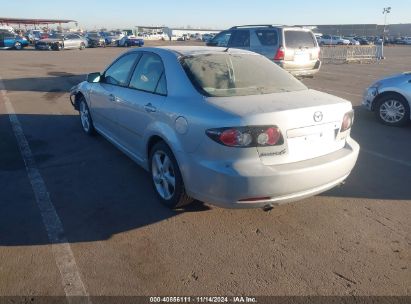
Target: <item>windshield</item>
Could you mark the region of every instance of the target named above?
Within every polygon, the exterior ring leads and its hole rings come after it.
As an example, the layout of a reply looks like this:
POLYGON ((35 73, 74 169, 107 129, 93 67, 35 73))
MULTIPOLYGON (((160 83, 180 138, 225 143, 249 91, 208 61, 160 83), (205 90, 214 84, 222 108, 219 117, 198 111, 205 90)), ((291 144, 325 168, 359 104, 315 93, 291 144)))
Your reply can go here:
POLYGON ((203 95, 217 97, 240 96, 266 94, 281 92, 297 91, 307 89, 304 85, 290 74, 265 57, 254 54, 243 54, 220 53, 216 54, 205 54, 185 57, 181 58, 181 63, 193 84, 203 95))
POLYGON ((88 33, 88 35, 89 37, 98 38, 100 37, 100 34, 98 33, 88 33))

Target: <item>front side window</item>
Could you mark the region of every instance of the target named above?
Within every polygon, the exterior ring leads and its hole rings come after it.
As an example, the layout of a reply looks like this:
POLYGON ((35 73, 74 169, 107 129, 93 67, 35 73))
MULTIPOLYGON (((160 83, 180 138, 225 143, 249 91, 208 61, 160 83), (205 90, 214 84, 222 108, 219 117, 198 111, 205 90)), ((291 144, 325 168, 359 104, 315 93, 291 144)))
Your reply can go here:
POLYGON ((132 53, 124 56, 119 59, 108 68, 104 74, 103 82, 114 85, 123 86, 127 86, 128 82, 129 76, 136 60, 142 54, 136 53, 132 53))
POLYGON ((231 32, 227 31, 226 31, 219 33, 212 41, 212 45, 223 47, 225 47, 227 46, 231 36, 231 32))
POLYGON ((161 59, 158 55, 151 53, 145 53, 141 58, 136 68, 130 81, 130 88, 138 89, 143 91, 165 95, 166 93, 164 72, 164 68, 163 63, 161 59))
POLYGON ((188 77, 199 92, 206 96, 221 97, 236 96, 255 95, 304 90, 308 88, 290 74, 279 67, 270 60, 261 55, 236 53, 213 53, 183 57, 180 61, 188 77))

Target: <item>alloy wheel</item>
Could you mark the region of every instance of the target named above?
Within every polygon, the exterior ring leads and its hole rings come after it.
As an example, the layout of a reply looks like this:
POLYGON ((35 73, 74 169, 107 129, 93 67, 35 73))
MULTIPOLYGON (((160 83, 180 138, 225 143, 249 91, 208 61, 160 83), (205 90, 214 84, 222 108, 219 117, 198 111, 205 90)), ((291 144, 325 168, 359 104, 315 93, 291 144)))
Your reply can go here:
POLYGON ((85 103, 83 102, 81 102, 80 105, 80 115, 82 126, 85 132, 89 132, 90 128, 90 124, 89 113, 88 109, 85 103))
POLYGON ((175 176, 173 165, 170 159, 167 154, 160 150, 159 150, 154 153, 152 160, 152 176, 154 183, 156 189, 159 195, 165 200, 170 200, 173 196, 175 192, 176 181, 175 176))
POLYGON ((380 116, 382 120, 388 123, 396 123, 400 121, 404 118, 405 112, 405 108, 403 104, 399 101, 398 100, 390 99, 391 100, 387 100, 381 104, 379 111, 380 116))

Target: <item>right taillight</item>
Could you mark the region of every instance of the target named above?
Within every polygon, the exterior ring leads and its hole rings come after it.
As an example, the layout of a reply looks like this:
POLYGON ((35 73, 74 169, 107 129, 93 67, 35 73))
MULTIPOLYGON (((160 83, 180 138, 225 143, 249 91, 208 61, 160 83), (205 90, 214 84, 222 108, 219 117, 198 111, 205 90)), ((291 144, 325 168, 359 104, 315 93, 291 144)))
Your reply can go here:
POLYGON ((342 132, 346 131, 352 127, 354 119, 354 112, 355 111, 351 110, 344 115, 342 123, 340 130, 340 132, 342 132))
POLYGON ((217 142, 223 145, 231 147, 256 147, 271 146, 282 145, 284 142, 280 129, 276 126, 252 126, 248 127, 236 127, 222 128, 212 129, 206 130, 206 134, 212 139, 217 142))
POLYGON ((280 46, 277 50, 277 51, 275 55, 274 60, 284 60, 285 55, 285 51, 284 47, 280 46))

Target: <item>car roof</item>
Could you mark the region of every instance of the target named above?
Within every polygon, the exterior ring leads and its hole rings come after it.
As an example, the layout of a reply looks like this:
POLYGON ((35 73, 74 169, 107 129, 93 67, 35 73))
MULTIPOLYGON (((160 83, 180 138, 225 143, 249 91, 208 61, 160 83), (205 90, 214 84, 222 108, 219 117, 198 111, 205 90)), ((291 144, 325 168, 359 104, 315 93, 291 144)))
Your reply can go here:
POLYGON ((268 29, 275 28, 279 29, 296 30, 311 31, 309 28, 301 26, 293 25, 285 25, 277 24, 279 25, 273 24, 274 25, 268 24, 262 24, 258 25, 244 25, 234 26, 230 28, 230 30, 239 29, 268 29))

